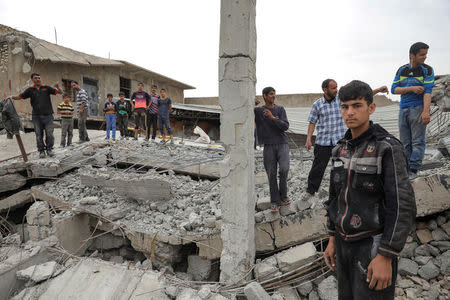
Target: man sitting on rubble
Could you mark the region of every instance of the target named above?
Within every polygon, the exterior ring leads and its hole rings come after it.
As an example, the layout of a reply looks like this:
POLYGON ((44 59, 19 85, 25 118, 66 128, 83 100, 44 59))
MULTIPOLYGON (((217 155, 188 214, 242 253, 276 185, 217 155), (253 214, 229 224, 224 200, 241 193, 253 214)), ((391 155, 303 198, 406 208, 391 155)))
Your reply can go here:
POLYGON ((264 159, 264 166, 268 177, 270 190, 271 206, 272 212, 278 212, 280 205, 288 205, 290 202, 287 196, 287 179, 290 163, 288 139, 286 133, 289 127, 289 123, 287 117, 284 107, 280 106, 274 104, 275 98, 275 89, 271 87, 267 87, 262 90, 265 106, 254 108, 256 128, 257 132, 258 142, 264 145, 263 155, 264 159), (279 185, 277 178, 277 171, 279 165, 279 185))
POLYGON ((32 107, 32 119, 34 126, 37 146, 40 158, 45 158, 46 154, 51 157, 54 156, 53 150, 54 142, 54 137, 53 132, 54 128, 53 121, 54 123, 53 113, 54 113, 51 101, 50 95, 63 94, 56 83, 55 88, 48 86, 42 84, 40 74, 36 73, 31 73, 31 79, 34 84, 33 86, 28 88, 22 93, 17 96, 10 97, 15 100, 30 98, 30 102, 32 107), (45 131, 45 144, 43 135, 45 131))
POLYGON ((373 102, 372 90, 367 83, 355 80, 340 89, 339 94, 342 116, 349 129, 343 138, 332 151, 333 168, 330 177, 329 200, 325 203, 328 217, 329 242, 324 254, 324 260, 330 269, 337 270, 339 299, 394 299, 395 283, 397 273, 398 255, 403 248, 416 215, 416 207, 413 189, 408 178, 407 160, 401 143, 378 124, 374 124, 368 119, 377 106, 373 102))

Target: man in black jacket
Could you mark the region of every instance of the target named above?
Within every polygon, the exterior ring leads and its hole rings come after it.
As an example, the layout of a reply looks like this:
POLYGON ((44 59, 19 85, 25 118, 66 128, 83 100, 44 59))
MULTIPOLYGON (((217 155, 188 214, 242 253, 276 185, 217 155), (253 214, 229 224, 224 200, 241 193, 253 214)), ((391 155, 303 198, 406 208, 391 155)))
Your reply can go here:
POLYGON ((262 107, 256 107, 254 110, 258 141, 260 144, 264 144, 263 156, 265 169, 268 176, 270 190, 271 206, 272 213, 278 212, 280 205, 288 205, 290 202, 287 196, 287 180, 290 164, 288 139, 286 133, 289 127, 289 124, 285 110, 282 106, 275 105, 275 89, 271 87, 265 87, 262 92, 266 104, 262 107), (277 178, 277 171, 279 165, 279 185, 277 178))
POLYGON ((337 270, 339 299, 394 299, 395 281, 397 274, 397 258, 404 245, 416 215, 416 207, 413 189, 408 178, 408 163, 401 143, 379 125, 370 122, 369 117, 375 110, 376 106, 373 102, 372 90, 366 83, 354 80, 339 90, 342 116, 349 129, 344 137, 332 151, 333 168, 331 172, 329 198, 326 204, 328 215, 328 227, 330 238, 324 257, 326 264, 333 270, 337 270))

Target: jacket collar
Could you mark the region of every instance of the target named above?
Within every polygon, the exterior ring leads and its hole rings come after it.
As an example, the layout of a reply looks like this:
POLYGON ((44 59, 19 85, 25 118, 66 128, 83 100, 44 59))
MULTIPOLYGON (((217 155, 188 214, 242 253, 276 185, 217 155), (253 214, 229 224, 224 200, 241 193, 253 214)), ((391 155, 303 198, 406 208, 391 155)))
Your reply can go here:
POLYGON ((383 139, 388 136, 392 136, 385 129, 378 124, 374 124, 371 120, 369 123, 369 127, 366 131, 356 138, 352 138, 351 132, 349 128, 344 135, 344 138, 339 141, 340 144, 349 144, 349 145, 354 147, 359 145, 363 142, 373 138, 377 140, 379 140, 383 139))

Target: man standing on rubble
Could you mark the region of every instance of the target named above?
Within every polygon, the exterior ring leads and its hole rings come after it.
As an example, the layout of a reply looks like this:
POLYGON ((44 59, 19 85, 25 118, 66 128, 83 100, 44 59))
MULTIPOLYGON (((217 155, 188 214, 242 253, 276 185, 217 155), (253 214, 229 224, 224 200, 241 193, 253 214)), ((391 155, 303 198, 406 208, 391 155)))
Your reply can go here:
MULTIPOLYGON (((314 160, 308 178, 306 193, 303 195, 302 200, 306 201, 318 191, 325 171, 331 156, 331 151, 338 141, 343 138, 347 128, 342 117, 340 107, 341 103, 337 95, 338 91, 338 86, 336 81, 332 79, 325 79, 322 83, 323 96, 314 102, 308 120, 309 123, 307 135, 306 146, 307 151, 310 151, 312 144, 312 136, 316 128, 317 132, 314 147, 314 160)), ((387 93, 388 89, 385 85, 372 91, 374 95, 380 92, 387 93)))
POLYGON ((152 128, 152 132, 151 137, 153 142, 154 141, 156 136, 157 130, 157 126, 158 118, 159 106, 158 104, 161 96, 156 93, 157 88, 157 84, 152 84, 149 104, 147 108, 147 132, 146 141, 148 141, 150 136, 150 128, 152 128))
POLYGON ((135 121, 135 129, 134 140, 138 140, 139 131, 145 129, 145 119, 146 109, 149 104, 150 95, 146 92, 142 90, 144 86, 142 82, 138 82, 138 91, 134 92, 131 97, 133 112, 134 117, 135 121))
POLYGON ((372 91, 368 84, 355 80, 340 89, 339 94, 342 115, 348 129, 344 137, 332 151, 333 166, 330 177, 329 200, 325 203, 328 221, 327 225, 330 236, 328 245, 324 253, 324 259, 328 267, 333 271, 337 270, 339 299, 394 299, 395 283, 397 274, 398 256, 403 248, 416 216, 416 207, 413 189, 408 178, 407 161, 401 142, 377 124, 370 122, 370 116, 375 110, 376 106, 373 102, 372 91))
POLYGON ((421 42, 417 42, 410 47, 409 54, 410 63, 399 68, 394 79, 391 90, 393 94, 401 94, 399 117, 399 127, 400 139, 404 146, 409 163, 409 175, 411 179, 415 178, 418 171, 421 167, 425 152, 426 138, 425 140, 426 126, 430 121, 430 114, 431 94, 434 83, 434 72, 432 67, 423 63, 427 57, 429 46, 421 42))
POLYGON ((33 86, 28 88, 22 93, 17 96, 10 97, 15 100, 30 98, 30 102, 32 107, 32 119, 34 126, 37 146, 40 158, 45 158, 46 154, 52 158, 54 155, 53 151, 54 141, 54 137, 53 132, 54 128, 53 121, 54 121, 53 114, 54 112, 52 106, 50 95, 62 94, 62 92, 56 83, 55 88, 48 86, 42 84, 40 74, 36 73, 31 73, 31 79, 34 84, 33 86), (45 143, 43 137, 45 131, 45 143))
POLYGON ((81 88, 77 81, 72 81, 71 85, 74 90, 78 92, 76 97, 77 101, 78 121, 78 125, 79 139, 78 143, 83 143, 89 141, 89 139, 86 124, 87 119, 88 115, 89 104, 89 100, 87 92, 81 88))
POLYGON ((276 95, 274 87, 267 87, 262 90, 265 106, 254 108, 257 135, 259 144, 264 144, 263 156, 265 169, 268 176, 270 190, 271 206, 272 212, 278 212, 280 205, 288 205, 290 202, 287 196, 287 178, 290 164, 288 138, 286 132, 289 128, 289 124, 284 107, 276 105, 274 103, 276 95), (277 170, 279 166, 279 185, 277 178, 278 173, 277 170))

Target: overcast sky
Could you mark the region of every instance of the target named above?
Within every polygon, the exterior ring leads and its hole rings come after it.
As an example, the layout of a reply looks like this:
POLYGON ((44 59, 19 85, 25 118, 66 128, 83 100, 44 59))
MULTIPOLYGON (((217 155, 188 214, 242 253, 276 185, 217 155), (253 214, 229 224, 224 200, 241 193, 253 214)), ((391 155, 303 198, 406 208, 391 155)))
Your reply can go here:
MULTIPOLYGON (((389 86, 398 67, 408 62, 409 45, 417 41, 423 41, 430 45, 426 63, 434 67, 435 74, 450 74, 450 0, 413 0, 403 1, 381 0, 376 1, 348 0, 299 1, 295 0, 257 0, 257 95, 267 84, 276 87, 277 94, 319 92, 322 80, 329 77, 336 79, 341 86, 353 79, 359 79, 367 82, 374 88, 381 85, 389 86)), ((54 26, 57 30, 58 44, 80 51, 107 58, 125 60, 194 86, 196 90, 186 91, 185 97, 218 96, 218 61, 220 6, 220 0, 85 1, 55 1, 51 0, 29 1, 0 0, 0 23, 19 29, 51 42, 55 42, 54 26)))

